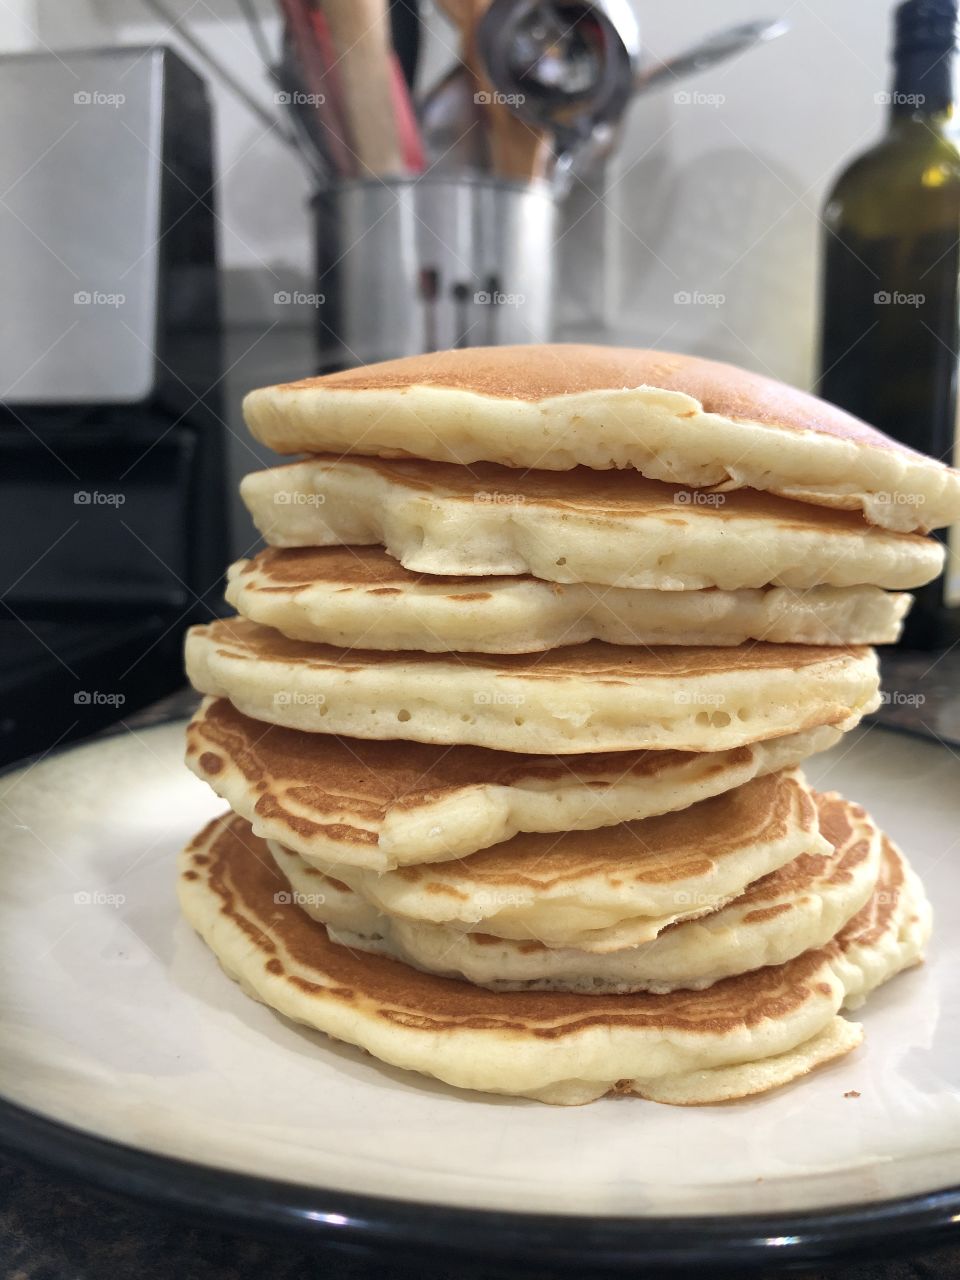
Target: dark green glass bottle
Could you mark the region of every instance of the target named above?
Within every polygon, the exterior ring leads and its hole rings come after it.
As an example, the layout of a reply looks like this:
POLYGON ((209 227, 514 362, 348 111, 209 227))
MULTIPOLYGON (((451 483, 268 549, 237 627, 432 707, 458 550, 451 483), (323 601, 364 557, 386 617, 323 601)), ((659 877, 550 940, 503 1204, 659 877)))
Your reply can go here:
MULTIPOLYGON (((896 9, 893 89, 882 97, 889 103, 889 127, 880 142, 853 161, 838 178, 825 203, 818 394, 914 448, 952 464, 957 440, 958 341, 960 337, 960 143, 956 0, 907 0, 896 9)), ((927 648, 946 646, 960 635, 960 570, 956 529, 938 534, 953 546, 944 577, 919 591, 903 637, 905 645, 927 648)))

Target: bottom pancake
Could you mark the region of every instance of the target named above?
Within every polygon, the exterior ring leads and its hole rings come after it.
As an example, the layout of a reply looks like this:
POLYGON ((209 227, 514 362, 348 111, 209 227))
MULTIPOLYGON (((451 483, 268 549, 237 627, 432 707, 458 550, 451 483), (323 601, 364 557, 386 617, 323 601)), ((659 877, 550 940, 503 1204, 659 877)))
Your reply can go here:
POLYGON ((186 917, 212 949, 226 972, 254 997, 295 1020, 364 1049, 387 1064, 420 1072, 458 1087, 569 1104, 585 1103, 609 1092, 633 1093, 675 1103, 705 1103, 734 1099, 780 1085, 855 1047, 861 1028, 838 1017, 849 983, 868 985, 863 966, 876 952, 875 926, 887 933, 879 918, 863 930, 856 950, 839 957, 837 945, 803 954, 787 964, 720 981, 706 991, 613 996, 550 992, 491 992, 454 979, 430 976, 387 957, 355 952, 337 944, 297 906, 267 850, 244 820, 230 814, 209 824, 181 854, 179 896, 186 917))

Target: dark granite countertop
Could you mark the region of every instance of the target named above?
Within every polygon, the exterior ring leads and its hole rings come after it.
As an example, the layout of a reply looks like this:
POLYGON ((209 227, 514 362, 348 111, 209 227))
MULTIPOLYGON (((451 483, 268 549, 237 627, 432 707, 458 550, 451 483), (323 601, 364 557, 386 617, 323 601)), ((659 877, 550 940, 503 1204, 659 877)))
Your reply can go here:
MULTIPOLYGON (((0 1159, 0 1276, 5 1280, 170 1280, 286 1280, 315 1275, 337 1280, 492 1280, 509 1274, 496 1267, 389 1257, 361 1249, 312 1246, 296 1239, 258 1239, 213 1226, 193 1224, 133 1200, 118 1200, 39 1168, 0 1159)), ((827 1269, 811 1268, 790 1272, 814 1280, 828 1276, 846 1280, 960 1280, 960 1249, 938 1250, 902 1258, 827 1269)), ((748 1273, 763 1278, 783 1272, 748 1273)), ((657 1272, 644 1268, 642 1275, 654 1278, 657 1272)))

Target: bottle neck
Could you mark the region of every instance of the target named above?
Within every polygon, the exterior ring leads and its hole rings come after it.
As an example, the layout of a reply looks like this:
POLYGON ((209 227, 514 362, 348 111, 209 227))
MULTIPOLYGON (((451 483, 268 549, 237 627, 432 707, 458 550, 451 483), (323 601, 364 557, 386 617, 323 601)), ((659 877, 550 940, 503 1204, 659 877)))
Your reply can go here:
POLYGON ((896 60, 889 119, 891 130, 897 130, 915 121, 929 127, 944 127, 958 123, 958 105, 960 101, 960 69, 957 51, 952 49, 939 55, 932 48, 901 53, 896 60))

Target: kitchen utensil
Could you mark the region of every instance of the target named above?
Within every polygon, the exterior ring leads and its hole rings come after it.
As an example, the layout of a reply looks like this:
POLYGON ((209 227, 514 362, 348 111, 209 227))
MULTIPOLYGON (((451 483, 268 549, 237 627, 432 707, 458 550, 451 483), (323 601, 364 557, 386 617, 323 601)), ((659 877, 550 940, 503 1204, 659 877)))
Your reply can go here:
POLYGON ((309 105, 309 96, 303 82, 297 59, 290 40, 289 32, 285 30, 281 56, 276 66, 270 68, 270 77, 278 91, 278 101, 287 106, 287 116, 302 153, 319 185, 329 180, 337 172, 324 133, 320 126, 315 107, 309 105))
POLYGON ((324 0, 322 9, 336 52, 351 143, 361 175, 396 176, 404 172, 404 158, 394 106, 396 89, 391 63, 390 29, 385 0, 324 0))
POLYGON ((420 20, 418 0, 391 0, 389 12, 392 42, 409 94, 414 92, 420 52, 422 28, 420 20))
POLYGON ((417 119, 400 62, 396 55, 390 54, 390 90, 398 141, 401 149, 404 170, 410 172, 422 172, 426 166, 425 153, 417 119))
MULTIPOLYGON (((401 63, 391 48, 388 53, 389 92, 398 143, 401 149, 404 169, 415 172, 421 172, 425 165, 424 153, 418 124, 401 63)), ((347 118, 348 108, 345 102, 341 71, 342 58, 338 55, 336 45, 325 14, 320 9, 312 9, 309 15, 318 47, 325 69, 325 78, 330 85, 342 120, 347 118)))
POLYGON ((357 160, 349 142, 335 53, 317 14, 313 13, 302 0, 277 0, 285 22, 290 52, 295 63, 294 75, 303 88, 304 102, 291 101, 291 106, 303 106, 301 117, 327 158, 332 172, 339 177, 352 176, 357 172, 357 160))
POLYGON ((634 95, 643 94, 661 86, 666 80, 674 80, 698 73, 737 55, 761 43, 766 43, 786 33, 790 25, 782 20, 757 20, 715 32, 690 48, 661 62, 639 68, 634 79, 634 95))
POLYGON ((617 126, 633 96, 652 91, 666 82, 706 69, 757 44, 777 37, 788 29, 785 22, 765 20, 746 23, 717 32, 675 56, 647 67, 639 66, 640 34, 630 5, 623 0, 492 0, 477 30, 477 43, 484 70, 503 98, 520 118, 555 135, 557 160, 554 176, 560 190, 567 186, 573 172, 593 167, 606 156, 615 142, 617 126))
POLYGON ((475 170, 486 170, 489 166, 489 145, 480 107, 476 100, 477 88, 471 71, 463 62, 457 62, 426 94, 419 107, 420 126, 428 166, 434 174, 475 170))
POLYGON ((238 6, 244 18, 253 43, 265 70, 270 74, 273 61, 273 56, 264 29, 263 24, 257 11, 254 0, 237 0, 238 6))
POLYGON ((515 114, 533 127, 554 133, 558 152, 570 149, 587 139, 596 125, 620 119, 630 99, 639 51, 639 30, 628 0, 557 0, 548 4, 541 0, 492 0, 477 28, 477 48, 483 70, 499 95, 515 114))
POLYGON ((264 27, 253 0, 238 0, 238 5, 244 18, 253 44, 258 54, 267 77, 281 94, 287 94, 291 108, 287 115, 290 128, 301 154, 318 182, 327 181, 331 172, 330 157, 311 120, 312 112, 301 103, 293 101, 295 93, 306 96, 302 83, 287 59, 276 66, 264 27))
POLYGON ((463 34, 469 24, 472 14, 472 0, 435 0, 436 6, 455 27, 463 34))
POLYGON ((477 87, 477 99, 487 129, 491 171, 501 178, 526 181, 545 176, 549 164, 551 148, 550 140, 542 127, 511 110, 509 102, 490 79, 479 50, 478 39, 479 28, 491 0, 461 0, 467 12, 467 23, 464 29, 464 61, 470 70, 477 87))

